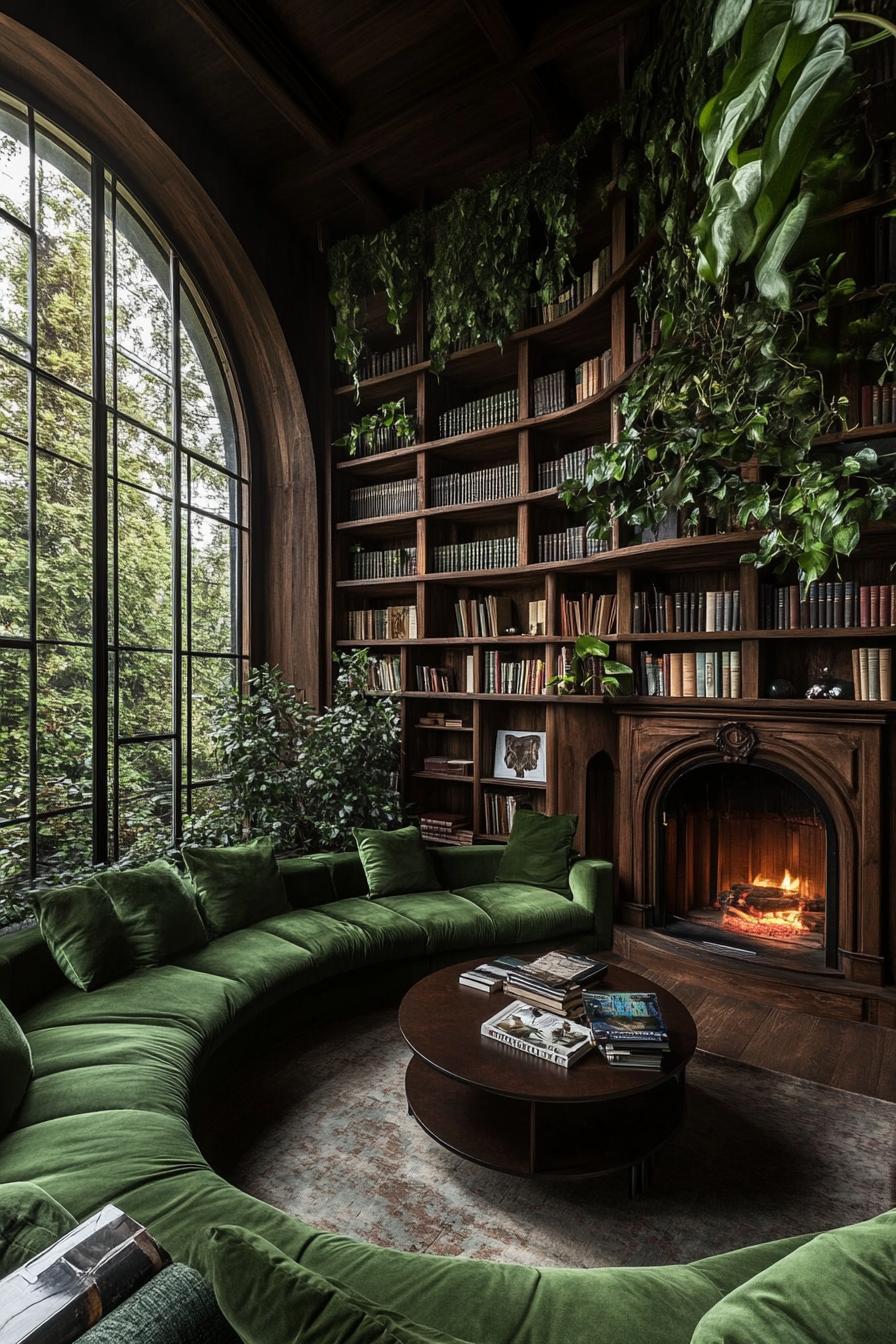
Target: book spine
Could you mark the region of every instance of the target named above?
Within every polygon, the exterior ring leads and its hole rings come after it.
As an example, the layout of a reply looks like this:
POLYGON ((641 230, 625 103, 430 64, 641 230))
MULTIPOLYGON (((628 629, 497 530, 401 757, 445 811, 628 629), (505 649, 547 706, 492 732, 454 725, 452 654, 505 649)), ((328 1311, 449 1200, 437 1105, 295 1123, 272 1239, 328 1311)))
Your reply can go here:
POLYGON ((501 1042, 519 1051, 567 1068, 569 1059, 546 1048, 518 1038, 509 1033, 505 1033, 494 1027, 489 1027, 483 1023, 482 1034, 490 1038, 501 1042))

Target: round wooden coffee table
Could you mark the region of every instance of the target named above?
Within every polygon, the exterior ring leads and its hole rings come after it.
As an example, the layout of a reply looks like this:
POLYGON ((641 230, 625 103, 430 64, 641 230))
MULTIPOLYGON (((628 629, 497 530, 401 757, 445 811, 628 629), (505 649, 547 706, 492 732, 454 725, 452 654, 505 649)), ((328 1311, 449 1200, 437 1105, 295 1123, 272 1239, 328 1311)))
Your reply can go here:
POLYGON ((584 1177, 629 1167, 632 1196, 646 1189, 651 1155, 681 1124, 685 1107, 685 1071, 697 1045, 696 1025, 684 1005, 667 990, 636 974, 611 966, 599 987, 615 991, 653 991, 658 997, 670 1035, 671 1048, 662 1071, 611 1068, 596 1050, 567 1070, 480 1035, 481 1023, 510 1001, 503 993, 487 995, 457 983, 460 972, 482 960, 443 968, 416 983, 403 998, 398 1014, 401 1031, 413 1053, 405 1075, 408 1111, 438 1143, 469 1160, 509 1174, 529 1176, 584 1177))

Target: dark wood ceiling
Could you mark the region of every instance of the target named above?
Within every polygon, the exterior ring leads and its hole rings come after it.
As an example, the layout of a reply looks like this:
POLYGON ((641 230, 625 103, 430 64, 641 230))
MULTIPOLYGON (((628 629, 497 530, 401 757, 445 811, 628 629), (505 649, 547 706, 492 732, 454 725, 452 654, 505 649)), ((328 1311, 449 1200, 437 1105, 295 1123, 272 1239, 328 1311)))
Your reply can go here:
POLYGON ((304 234, 322 225, 328 237, 376 227, 422 202, 436 202, 495 169, 525 159, 541 141, 562 138, 584 113, 614 97, 618 86, 617 47, 621 24, 636 30, 648 23, 660 0, 560 0, 538 6, 499 0, 176 0, 101 0, 119 44, 164 83, 178 103, 247 173, 247 190, 263 190, 268 203, 304 234))

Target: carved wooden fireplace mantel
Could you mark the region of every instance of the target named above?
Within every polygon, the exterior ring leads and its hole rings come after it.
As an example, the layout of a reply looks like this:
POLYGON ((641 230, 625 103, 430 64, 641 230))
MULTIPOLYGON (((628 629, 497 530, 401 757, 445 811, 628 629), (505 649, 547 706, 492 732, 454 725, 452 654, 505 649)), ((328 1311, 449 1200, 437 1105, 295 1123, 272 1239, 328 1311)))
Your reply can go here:
POLYGON ((861 985, 878 986, 893 978, 887 952, 887 898, 882 879, 884 856, 882 785, 885 717, 852 714, 842 705, 836 715, 807 707, 783 713, 759 709, 737 713, 737 707, 700 707, 650 710, 619 706, 619 795, 618 822, 619 916, 623 923, 646 930, 662 923, 666 902, 660 806, 672 783, 704 764, 740 772, 758 766, 795 782, 817 798, 835 838, 829 846, 832 886, 835 890, 827 974, 861 985))

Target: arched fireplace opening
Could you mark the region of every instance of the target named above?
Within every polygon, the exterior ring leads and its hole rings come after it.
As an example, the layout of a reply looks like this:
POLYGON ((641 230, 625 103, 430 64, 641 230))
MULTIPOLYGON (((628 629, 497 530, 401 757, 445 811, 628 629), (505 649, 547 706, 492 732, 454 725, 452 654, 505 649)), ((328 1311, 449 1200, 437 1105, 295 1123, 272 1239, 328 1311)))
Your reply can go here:
POLYGON ((659 915, 668 932, 737 955, 782 958, 817 967, 837 965, 837 878, 836 831, 826 806, 810 787, 784 768, 748 763, 695 763, 676 776, 663 791, 656 809, 659 915))

